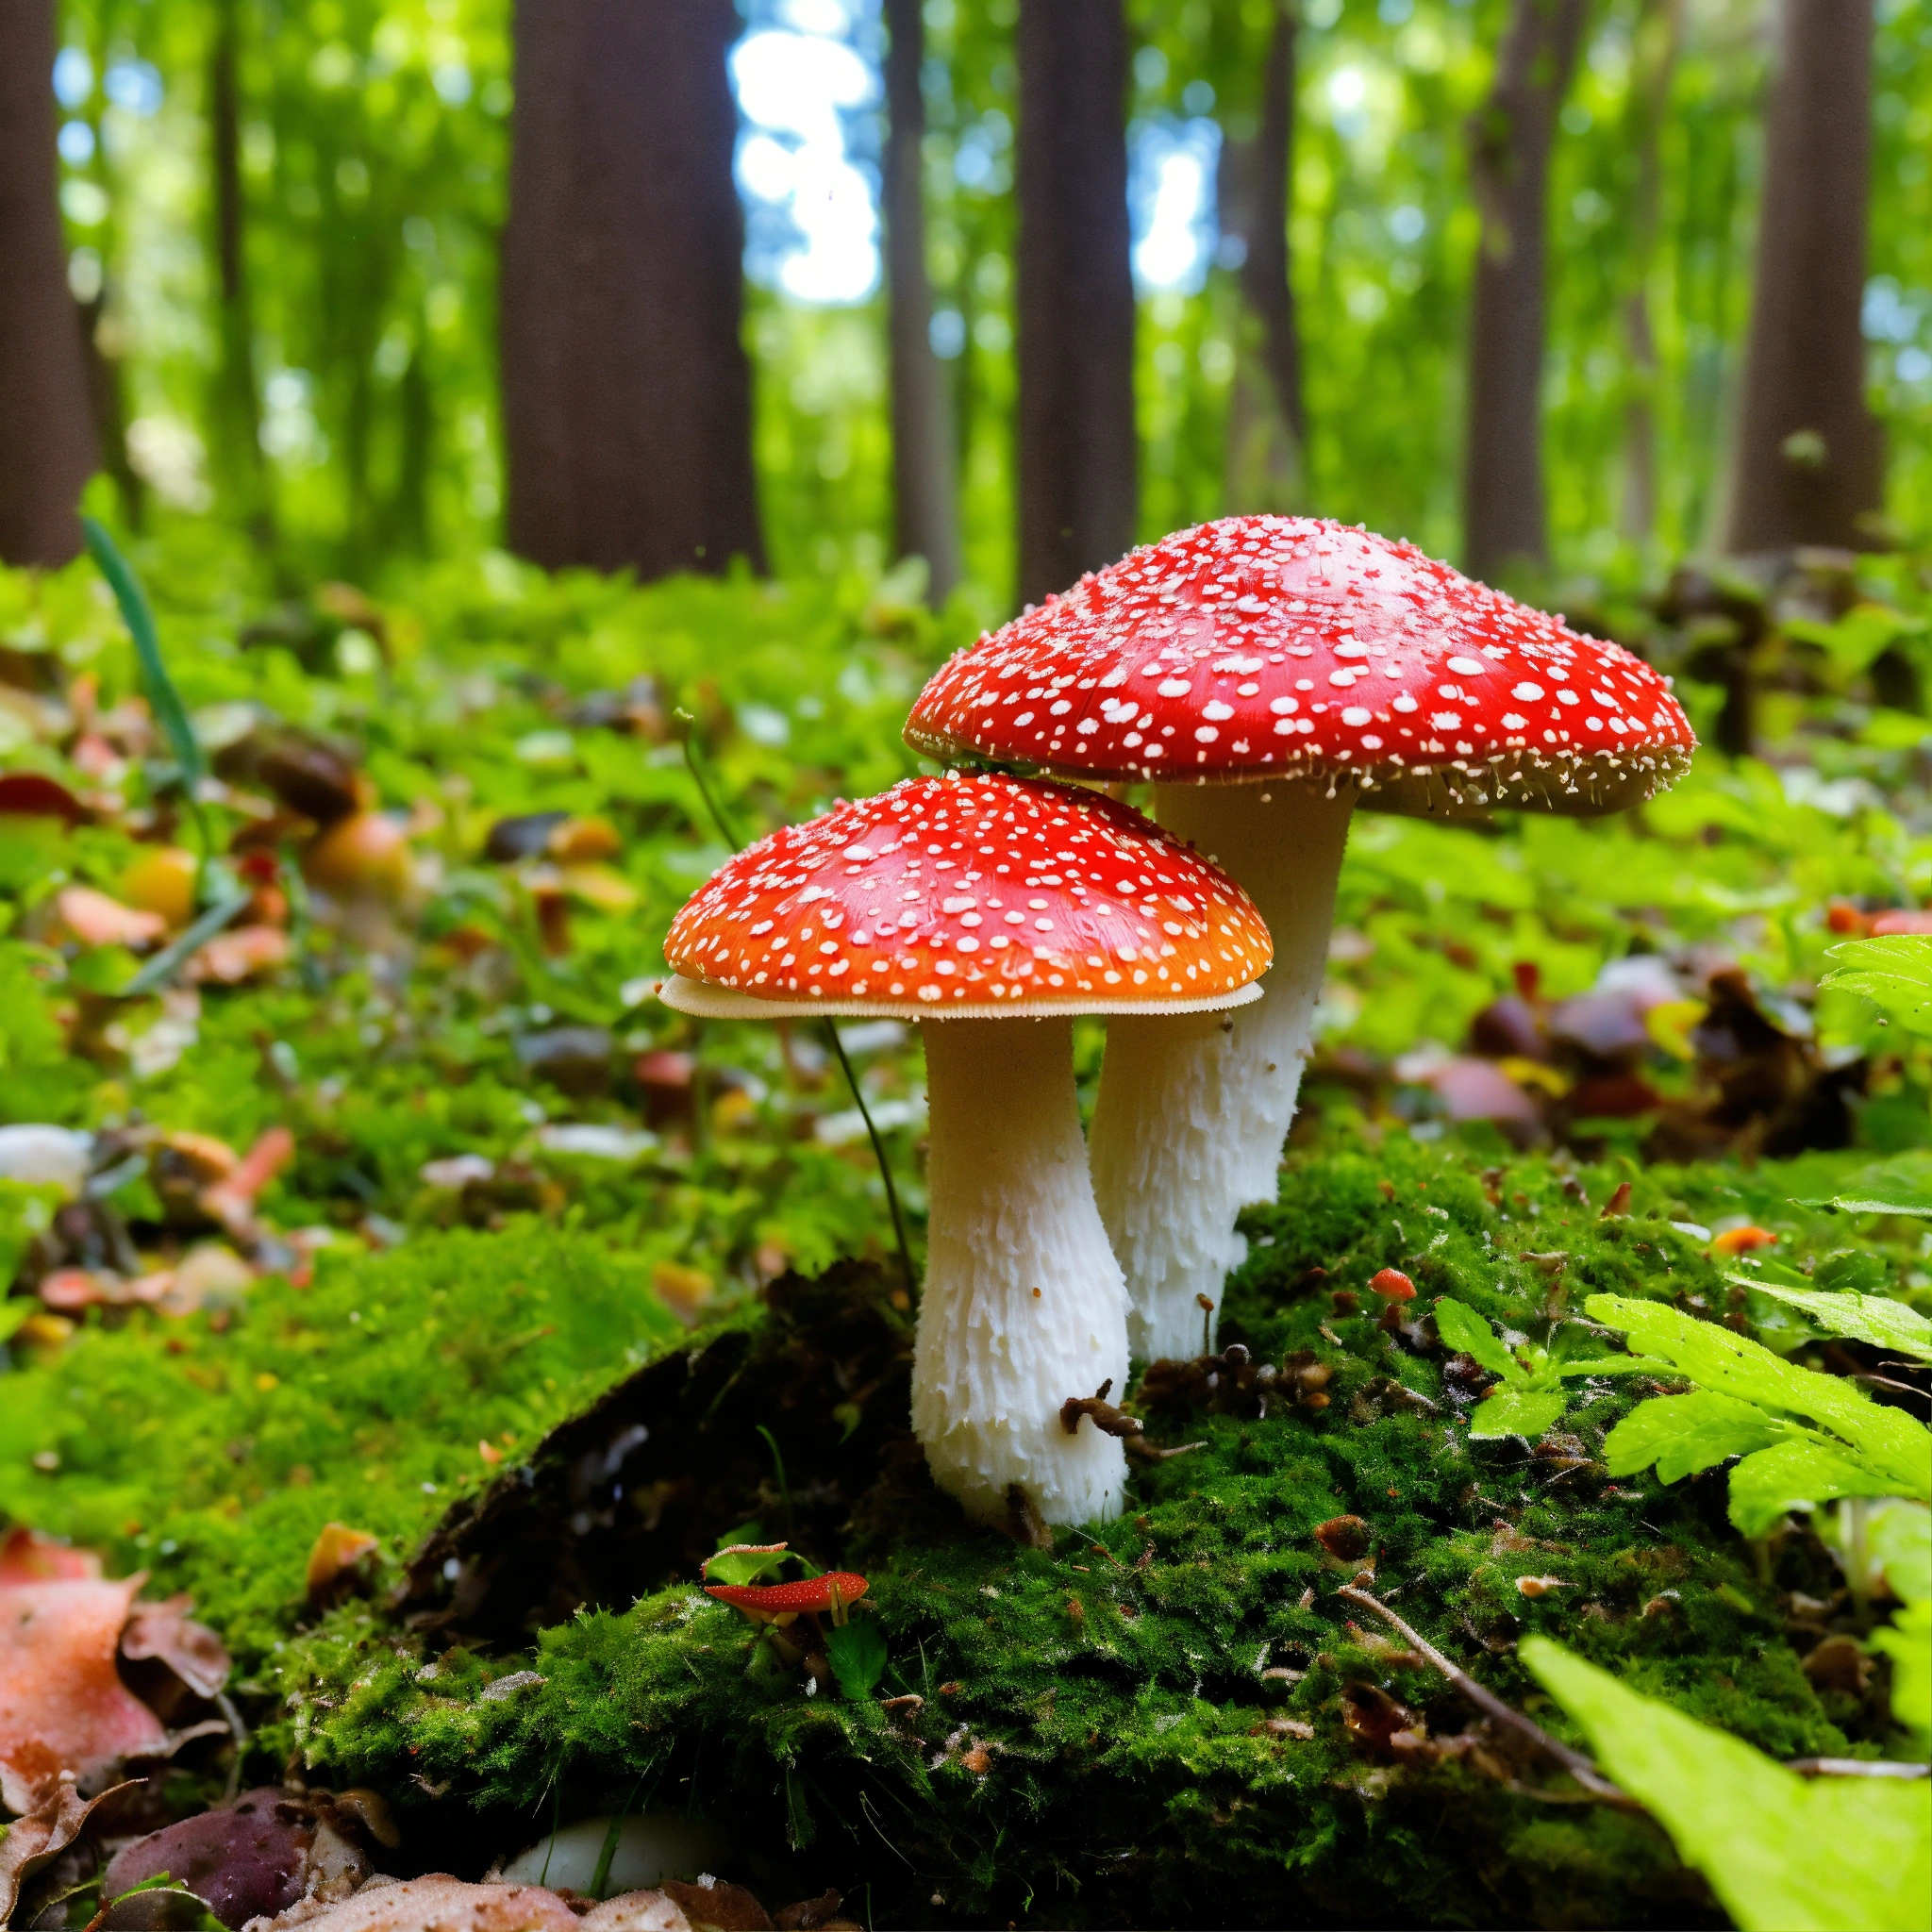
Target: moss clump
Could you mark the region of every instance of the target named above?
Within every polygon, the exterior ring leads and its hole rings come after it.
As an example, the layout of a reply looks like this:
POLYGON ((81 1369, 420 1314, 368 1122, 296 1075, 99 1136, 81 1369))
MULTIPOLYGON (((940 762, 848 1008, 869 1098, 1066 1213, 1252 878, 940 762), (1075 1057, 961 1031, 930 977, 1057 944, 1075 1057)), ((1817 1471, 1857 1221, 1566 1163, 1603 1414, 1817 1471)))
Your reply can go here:
MULTIPOLYGON (((1333 1594, 1359 1565, 1333 1560, 1313 1531, 1341 1513, 1366 1523, 1379 1591, 1496 1691, 1563 1727, 1512 1657, 1515 1638, 1537 1629, 1780 1757, 1861 1748, 1824 1709, 1785 1634, 1780 1584, 1828 1590, 1823 1552, 1797 1530, 1754 1551, 1724 1524, 1722 1474, 1674 1488, 1607 1482, 1592 1456, 1635 1392, 1620 1381, 1586 1382, 1544 1444, 1469 1439, 1471 1395, 1421 1316, 1433 1293, 1454 1292, 1502 1324, 1534 1332, 1594 1289, 1725 1302, 1701 1242, 1668 1226, 1732 1182, 1689 1171, 1638 1179, 1627 1217, 1600 1218, 1618 1175, 1572 1176, 1535 1160, 1496 1167, 1394 1139, 1291 1166, 1278 1206, 1253 1216, 1254 1256, 1230 1285, 1224 1332, 1272 1360, 1303 1350, 1330 1372, 1325 1407, 1280 1402, 1151 1417, 1156 1441, 1204 1445, 1138 1475, 1125 1520, 1032 1551, 968 1527, 930 1488, 904 1439, 904 1334, 868 1270, 779 1289, 762 1318, 651 1367, 545 1446, 517 1483, 445 1520, 394 1622, 380 1628, 340 1616, 284 1655, 276 1687, 293 1700, 284 1737, 332 1775, 395 1789, 429 1830, 458 1803, 481 1847, 626 1798, 695 1804, 733 1822, 746 1876, 779 1890, 869 1889, 874 1923, 1717 1923, 1714 1910, 1648 1824, 1608 1811, 1541 1802, 1480 1773, 1495 1755, 1439 1677, 1333 1594), (694 1589, 696 1556, 750 1519, 781 1535, 788 1506, 801 1546, 866 1572, 891 1661, 873 1699, 751 1674, 747 1626, 694 1589), (532 1563, 576 1566, 615 1491, 647 1496, 625 1543, 575 1615, 518 1639, 532 1563), (1378 1317, 1361 1285, 1385 1265, 1404 1266, 1421 1290, 1406 1322, 1378 1317), (1387 1742, 1397 1724, 1480 1747, 1442 1755, 1387 1742), (654 1446, 611 1453, 637 1427, 654 1446), (770 1427, 790 1486, 757 1429, 770 1427)), ((1800 1245, 1824 1229, 1785 1211, 1800 1245)))
POLYGON ((519 1451, 682 1331, 650 1290, 649 1271, 594 1241, 531 1231, 491 1238, 467 1232, 410 1244, 381 1259, 323 1260, 311 1288, 264 1280, 239 1312, 170 1321, 143 1316, 112 1327, 96 1316, 58 1355, 0 1376, 0 1521, 14 1520, 105 1551, 115 1569, 149 1569, 159 1588, 187 1591, 229 1643, 244 1676, 262 1668, 302 1615, 305 1561, 318 1533, 332 1519, 373 1532, 392 1554, 412 1548, 453 1496, 482 1488, 494 1472, 478 1446, 513 1467, 519 1451))

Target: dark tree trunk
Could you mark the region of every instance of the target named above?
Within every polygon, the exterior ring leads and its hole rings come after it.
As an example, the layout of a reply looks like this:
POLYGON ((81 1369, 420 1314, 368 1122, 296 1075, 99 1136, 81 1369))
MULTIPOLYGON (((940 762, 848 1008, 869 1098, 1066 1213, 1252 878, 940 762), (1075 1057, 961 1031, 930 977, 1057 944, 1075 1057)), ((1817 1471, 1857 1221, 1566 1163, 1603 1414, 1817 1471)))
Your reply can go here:
POLYGON ((1546 332, 1546 206, 1548 168, 1558 109, 1573 74, 1588 10, 1588 0, 1514 0, 1491 93, 1471 125, 1472 175, 1481 225, 1471 320, 1470 393, 1464 476, 1464 544, 1468 569, 1479 578, 1548 564, 1548 551, 1541 452, 1541 388, 1546 332))
POLYGON ((741 25, 730 0, 518 0, 514 26, 515 86, 508 214, 503 247, 501 342, 509 545, 542 565, 636 570, 645 579, 682 570, 723 572, 738 555, 764 568, 751 447, 751 371, 741 339, 743 224, 732 173, 736 123, 724 58, 741 25))
POLYGON ((1681 36, 1684 0, 1642 0, 1634 37, 1635 65, 1628 96, 1627 137, 1636 159, 1629 225, 1630 284, 1622 308, 1630 385, 1624 413, 1624 478, 1619 526, 1632 542, 1646 542, 1654 533, 1657 514, 1657 432, 1656 408, 1659 369, 1648 296, 1661 218, 1661 137, 1681 36))
POLYGON ((961 571, 951 404, 943 371, 930 345, 932 304, 926 266, 923 166, 924 104, 921 73, 924 61, 923 0, 885 0, 889 42, 885 70, 889 127, 884 168, 885 248, 889 288, 895 519, 898 553, 924 558, 928 567, 928 601, 937 608, 958 583, 961 571))
POLYGON ((125 524, 138 533, 145 527, 146 491, 144 482, 129 461, 126 441, 127 415, 122 357, 103 348, 103 323, 108 302, 106 285, 88 301, 75 301, 75 313, 80 335, 92 421, 94 425, 101 466, 113 480, 125 524))
POLYGON ((208 60, 208 119, 218 283, 220 360, 214 410, 219 456, 225 482, 241 502, 256 541, 266 543, 274 537, 267 469, 260 441, 260 408, 253 351, 253 319, 245 256, 245 207, 240 154, 241 125, 239 0, 220 0, 208 60))
POLYGON ((55 106, 51 80, 56 41, 53 0, 7 0, 0 8, 0 562, 55 566, 72 559, 82 544, 76 511, 80 492, 95 465, 95 447, 82 343, 68 281, 57 194, 55 106))
POLYGON ((1749 341, 1740 398, 1724 548, 1740 556, 1807 544, 1854 547, 1873 541, 1869 524, 1883 496, 1879 430, 1867 410, 1861 316, 1869 212, 1874 20, 1873 0, 1785 0, 1770 108, 1749 341))
POLYGON ((1229 508, 1239 510, 1286 510, 1297 507, 1304 484, 1305 421, 1301 347, 1288 242, 1294 139, 1298 14, 1294 0, 1279 0, 1266 62, 1259 125, 1251 141, 1224 144, 1217 186, 1221 227, 1244 246, 1238 280, 1241 298, 1234 390, 1231 399, 1227 471, 1229 508))
POLYGON ((1127 39, 1120 0, 1022 0, 1018 29, 1020 89, 1017 171, 1018 209, 1019 591, 1024 603, 1067 588, 1084 572, 1119 558, 1134 541, 1138 515, 1137 450, 1133 380, 1134 325, 1124 135, 1127 39))

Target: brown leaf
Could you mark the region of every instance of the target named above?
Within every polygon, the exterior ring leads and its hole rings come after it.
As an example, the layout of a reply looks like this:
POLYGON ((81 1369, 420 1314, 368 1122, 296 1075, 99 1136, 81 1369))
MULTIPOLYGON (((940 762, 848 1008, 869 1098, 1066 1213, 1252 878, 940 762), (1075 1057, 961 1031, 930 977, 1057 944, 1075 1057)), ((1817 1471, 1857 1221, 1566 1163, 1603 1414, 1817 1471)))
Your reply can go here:
POLYGON ((42 1789, 38 1802, 25 1809, 25 1815, 13 1820, 0 1840, 0 1928, 8 1924, 24 1881, 76 1840, 92 1811, 105 1801, 130 1787, 121 1784, 88 1801, 79 1798, 71 1774, 64 1774, 42 1789))
POLYGON ((168 1736, 156 1713, 126 1690, 115 1669, 119 1639, 145 1574, 116 1581, 75 1580, 0 1587, 0 1801, 17 1812, 28 1811, 41 1787, 66 1771, 85 1778, 125 1757, 160 1755, 170 1747, 168 1736))
POLYGON ((325 1608, 352 1593, 363 1579, 367 1563, 378 1549, 378 1538, 336 1521, 325 1525, 311 1550, 307 1565, 306 1587, 310 1605, 325 1608))
POLYGON ((756 1897, 744 1888, 720 1881, 700 1885, 665 1880, 661 1889, 681 1907, 694 1932, 774 1932, 773 1922, 756 1897))
POLYGON ((132 1661, 159 1660, 197 1695, 210 1700, 224 1688, 232 1666, 230 1657, 216 1632, 189 1619, 192 1600, 183 1593, 158 1603, 135 1603, 121 1639, 122 1655, 132 1661))
POLYGON ((275 1932, 298 1925, 319 1932, 580 1932, 583 1924, 558 1893, 540 1887, 466 1883, 443 1873, 395 1883, 375 1883, 317 1915, 308 1904, 299 1904, 275 1921, 255 1921, 257 1932, 275 1932))

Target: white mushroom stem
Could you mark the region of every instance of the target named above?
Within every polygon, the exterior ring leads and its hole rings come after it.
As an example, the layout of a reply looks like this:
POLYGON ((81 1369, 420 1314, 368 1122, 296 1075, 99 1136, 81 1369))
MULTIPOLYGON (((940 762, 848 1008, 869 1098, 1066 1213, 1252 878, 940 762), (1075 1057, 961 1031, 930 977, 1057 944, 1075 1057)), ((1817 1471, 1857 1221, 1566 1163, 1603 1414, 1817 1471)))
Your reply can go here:
MULTIPOLYGON (((1005 1526, 1014 1520, 1014 1485, 1051 1525, 1115 1517, 1122 1510, 1125 1470, 1123 1443, 1085 1420, 1069 1435, 1059 1414, 1069 1397, 1090 1396, 1108 1378, 1119 1400, 1128 1371, 1124 1285, 1095 1205, 1075 1098, 1070 1018, 934 1021, 923 1024, 930 1122, 927 1172, 930 1210, 927 1266, 912 1365, 912 1420, 937 1482, 980 1520, 1005 1526)), ((1147 1022, 1154 1028, 1189 1023, 1167 1019, 1147 1022)))
POLYGON ((1233 1011, 1178 1018, 1111 1018, 1091 1137, 1091 1167, 1099 1210, 1127 1281, 1129 1345, 1137 1358, 1191 1357, 1205 1336, 1201 1295, 1216 1305, 1205 1326, 1210 1342, 1227 1273, 1245 1258, 1248 1245, 1233 1225, 1242 1205, 1275 1198, 1281 1149, 1293 1115, 1327 956, 1337 882, 1356 792, 1351 785, 1330 797, 1309 784, 1239 783, 1154 788, 1158 822, 1215 860, 1247 891, 1270 930, 1275 951, 1260 1002, 1233 1011))

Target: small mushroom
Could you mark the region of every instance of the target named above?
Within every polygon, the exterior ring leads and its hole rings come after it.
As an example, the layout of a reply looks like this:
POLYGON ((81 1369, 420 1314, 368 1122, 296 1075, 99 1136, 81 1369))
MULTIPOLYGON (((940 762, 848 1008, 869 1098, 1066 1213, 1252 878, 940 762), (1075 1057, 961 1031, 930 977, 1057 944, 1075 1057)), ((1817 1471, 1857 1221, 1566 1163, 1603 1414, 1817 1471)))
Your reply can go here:
POLYGON ((815 1577, 774 1585, 705 1585, 707 1593, 741 1611, 753 1624, 775 1624, 782 1628, 802 1614, 830 1614, 839 1622, 847 1608, 865 1595, 868 1586, 866 1577, 851 1573, 826 1573, 815 1577))
POLYGON ((989 1524, 1075 1523, 1120 1513, 1126 1466, 1120 1441, 1091 1427, 1070 1435, 1059 1421, 1063 1402, 1108 1379, 1124 1387, 1129 1362, 1124 1285, 1094 1201, 1073 1079, 1074 1014, 1212 1015, 1250 1000, 1272 946, 1253 906, 1224 875, 1130 808, 1087 791, 990 775, 950 780, 920 778, 770 836, 728 862, 676 915, 664 946, 675 974, 659 991, 667 1006, 700 1017, 746 1019, 842 1014, 922 1020, 930 1116, 928 1267, 913 1357, 912 1422, 937 1482, 989 1524))

